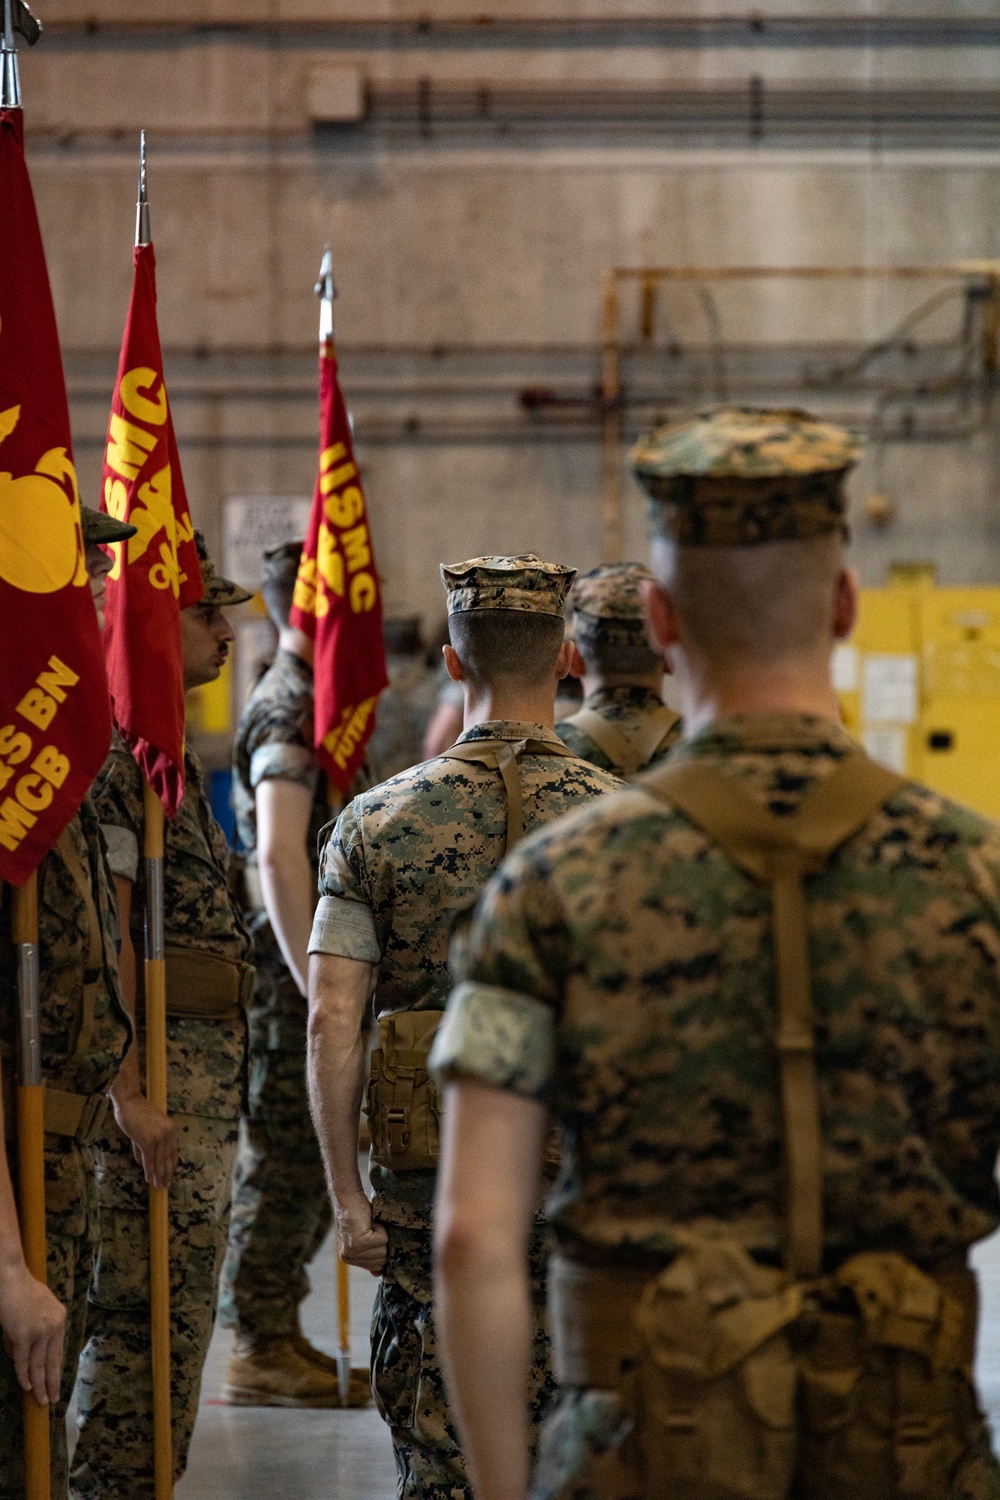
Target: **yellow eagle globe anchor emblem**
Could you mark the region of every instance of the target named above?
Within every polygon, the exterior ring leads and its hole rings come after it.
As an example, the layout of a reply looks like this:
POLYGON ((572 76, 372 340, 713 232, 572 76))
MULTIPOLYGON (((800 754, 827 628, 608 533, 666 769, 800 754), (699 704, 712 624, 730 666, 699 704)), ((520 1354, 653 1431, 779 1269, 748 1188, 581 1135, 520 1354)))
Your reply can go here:
MULTIPOLYGON (((55 593, 70 584, 81 586, 87 583, 84 548, 80 522, 79 495, 74 467, 63 446, 46 451, 38 460, 32 473, 16 477, 0 470, 0 580, 28 593, 55 593)), ((15 430, 22 410, 19 405, 0 412, 0 444, 15 430)))

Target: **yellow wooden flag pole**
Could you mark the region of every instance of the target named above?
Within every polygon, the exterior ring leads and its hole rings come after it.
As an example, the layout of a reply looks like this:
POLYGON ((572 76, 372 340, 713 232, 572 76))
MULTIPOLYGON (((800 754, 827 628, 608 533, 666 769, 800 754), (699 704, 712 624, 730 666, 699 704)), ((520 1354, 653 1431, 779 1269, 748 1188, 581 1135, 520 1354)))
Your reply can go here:
MULTIPOLYGON (((47 1256, 44 1169, 44 1087, 41 1070, 39 996, 37 878, 34 874, 13 893, 13 940, 17 948, 20 1033, 20 1079, 17 1094, 18 1156, 19 1166, 20 1226, 26 1265, 33 1276, 44 1284, 47 1280, 47 1256)), ((23 1396, 25 1491, 27 1500, 50 1500, 50 1408, 39 1404, 31 1392, 23 1396)))
MULTIPOLYGON (((148 782, 144 784, 146 905, 146 950, 144 974, 146 1045, 146 1093, 149 1101, 165 1113, 167 1109, 166 1006, 166 975, 164 945, 164 893, 163 878, 164 816, 160 799, 148 782)), ((173 1500, 173 1469, 171 1399, 169 1248, 168 1189, 149 1188, 150 1287, 155 1489, 156 1500, 173 1500)))

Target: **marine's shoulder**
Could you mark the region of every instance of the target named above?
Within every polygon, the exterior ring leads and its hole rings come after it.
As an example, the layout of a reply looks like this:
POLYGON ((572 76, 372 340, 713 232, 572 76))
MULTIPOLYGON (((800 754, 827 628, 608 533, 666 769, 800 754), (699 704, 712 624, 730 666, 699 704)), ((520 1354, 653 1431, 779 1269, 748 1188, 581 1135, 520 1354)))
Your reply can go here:
POLYGON ((351 804, 359 820, 374 815, 383 815, 415 809, 429 799, 453 796, 458 800, 478 780, 481 769, 477 764, 438 756, 407 768, 370 788, 355 795, 351 804))
POLYGON ((518 848, 513 857, 537 858, 545 862, 556 860, 573 852, 584 852, 588 857, 604 846, 624 844, 633 849, 637 841, 646 838, 658 841, 663 837, 664 825, 681 822, 678 814, 644 790, 605 773, 600 773, 610 785, 602 787, 601 793, 568 810, 555 820, 532 832, 518 848))
POLYGON ((279 656, 266 671, 251 691, 240 718, 236 735, 237 744, 245 745, 250 739, 259 739, 261 732, 270 727, 297 726, 312 716, 314 709, 314 692, 312 680, 303 673, 291 670, 279 656))
POLYGON ((887 799, 880 810, 882 816, 897 824, 912 839, 922 838, 928 849, 941 853, 977 853, 1000 863, 1000 824, 972 809, 915 780, 907 780, 887 799))

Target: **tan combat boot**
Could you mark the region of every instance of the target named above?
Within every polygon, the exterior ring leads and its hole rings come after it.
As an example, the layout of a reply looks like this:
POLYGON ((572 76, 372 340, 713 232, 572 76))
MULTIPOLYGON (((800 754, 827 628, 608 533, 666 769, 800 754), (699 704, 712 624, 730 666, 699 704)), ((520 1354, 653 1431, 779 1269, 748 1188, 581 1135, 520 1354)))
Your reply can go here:
POLYGON ((340 1403, 335 1363, 332 1373, 305 1356, 293 1337, 260 1338, 238 1335, 228 1369, 222 1397, 229 1404, 238 1405, 319 1408, 338 1407, 340 1403))
MULTIPOLYGON (((297 1329, 292 1336, 294 1344, 303 1357, 318 1368, 333 1374, 335 1379, 338 1375, 338 1364, 335 1357, 327 1354, 311 1344, 301 1330, 297 1329)), ((361 1407, 369 1405, 372 1400, 369 1369, 364 1367, 352 1367, 350 1371, 349 1387, 347 1400, 344 1404, 349 1407, 361 1407)))

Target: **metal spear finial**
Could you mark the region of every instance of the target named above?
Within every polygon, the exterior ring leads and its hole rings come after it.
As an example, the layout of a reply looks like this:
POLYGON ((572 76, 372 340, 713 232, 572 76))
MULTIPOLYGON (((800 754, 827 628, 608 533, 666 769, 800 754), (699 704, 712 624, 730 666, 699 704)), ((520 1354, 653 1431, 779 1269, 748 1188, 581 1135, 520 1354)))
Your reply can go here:
POLYGON ((30 47, 36 43, 42 32, 42 26, 23 0, 3 0, 3 25, 0 34, 0 108, 21 108, 19 69, 15 36, 20 36, 30 47))
POLYGON ((140 133, 140 157, 136 217, 135 243, 137 247, 151 244, 150 214, 147 190, 145 145, 145 133, 143 129, 140 133))
POLYGON ((328 243, 325 247, 318 280, 314 290, 321 300, 319 339, 322 344, 333 337, 333 301, 337 296, 337 290, 333 279, 331 249, 328 243))

